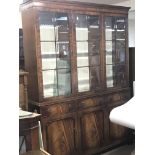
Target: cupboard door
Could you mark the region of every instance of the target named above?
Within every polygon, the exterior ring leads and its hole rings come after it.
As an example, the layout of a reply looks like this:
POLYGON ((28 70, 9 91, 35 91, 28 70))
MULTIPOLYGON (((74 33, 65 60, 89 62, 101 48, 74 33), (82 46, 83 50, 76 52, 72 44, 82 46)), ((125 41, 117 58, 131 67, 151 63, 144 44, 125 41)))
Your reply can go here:
POLYGON ((110 140, 113 140, 111 141, 123 138, 127 135, 127 128, 124 127, 117 124, 115 124, 111 122, 110 123, 109 131, 110 129, 109 134, 110 132, 110 140))
POLYGON ((77 67, 78 87, 78 92, 83 92, 92 90, 99 87, 101 79, 100 78, 100 69, 99 42, 100 41, 99 36, 99 27, 100 23, 99 16, 97 15, 90 15, 80 14, 76 14, 75 17, 76 40, 77 62, 77 67))
POLYGON ((107 82, 106 80, 107 88, 112 87, 120 87, 125 85, 126 83, 126 73, 127 75, 126 66, 126 18, 124 17, 112 17, 108 16, 110 17, 105 17, 104 23, 105 27, 105 44, 106 62, 106 76, 107 82))
POLYGON ((47 129, 47 144, 49 153, 53 154, 54 155, 69 155, 74 154, 75 148, 75 131, 74 129, 75 123, 74 119, 70 118, 67 118, 62 120, 51 122, 53 123, 48 124, 47 129))
POLYGON ((89 149, 93 149, 98 148, 102 146, 103 146, 104 140, 104 115, 103 111, 97 110, 98 111, 89 112, 91 113, 86 113, 82 114, 80 121, 81 125, 81 142, 82 150, 84 151, 88 151, 89 149))
POLYGON ((71 73, 70 58, 70 54, 69 27, 69 20, 68 15, 67 13, 55 12, 49 12, 43 11, 39 13, 39 17, 40 37, 41 55, 42 65, 42 69, 43 89, 43 94, 44 98, 56 96, 67 96, 71 94, 71 73))
MULTIPOLYGON (((127 136, 129 133, 129 129, 125 127, 114 123, 110 121, 109 117, 108 116, 109 122, 109 139, 111 142, 116 140, 116 141, 118 140, 122 140, 126 138, 127 138, 127 136)), ((109 110, 109 114, 110 116, 110 112, 109 110)))

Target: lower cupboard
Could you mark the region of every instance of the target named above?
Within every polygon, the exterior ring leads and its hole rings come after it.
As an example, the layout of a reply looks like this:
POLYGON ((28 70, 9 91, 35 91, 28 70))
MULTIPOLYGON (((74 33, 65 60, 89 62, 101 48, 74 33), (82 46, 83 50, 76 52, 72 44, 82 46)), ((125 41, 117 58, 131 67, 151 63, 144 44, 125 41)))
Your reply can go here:
POLYGON ((90 155, 105 151, 113 148, 124 143, 128 143, 131 139, 131 131, 127 128, 120 126, 110 122, 109 117, 110 112, 113 108, 123 104, 129 100, 130 96, 127 91, 120 92, 103 95, 88 97, 66 101, 58 101, 54 103, 45 103, 45 105, 41 105, 37 106, 37 104, 32 103, 30 104, 31 110, 36 110, 43 115, 41 119, 43 136, 44 145, 46 150, 53 155, 90 155))

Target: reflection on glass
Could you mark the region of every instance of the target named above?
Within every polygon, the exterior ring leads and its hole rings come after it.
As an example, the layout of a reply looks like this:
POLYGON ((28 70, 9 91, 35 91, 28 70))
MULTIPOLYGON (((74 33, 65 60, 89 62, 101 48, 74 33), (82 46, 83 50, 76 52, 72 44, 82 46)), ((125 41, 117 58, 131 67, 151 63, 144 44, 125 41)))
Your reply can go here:
POLYGON ((43 41, 54 41, 55 39, 54 29, 54 25, 40 25, 40 40, 43 41))
POLYGON ((88 28, 86 28, 76 27, 76 41, 88 41, 88 28))
POLYGON ((113 65, 106 65, 106 73, 107 83, 107 87, 113 87, 114 86, 113 81, 114 83, 113 78, 113 65))
POLYGON ((99 41, 95 41, 93 42, 89 42, 88 45, 89 55, 94 55, 99 54, 99 41))
POLYGON ((117 62, 125 62, 125 41, 117 41, 116 44, 117 60, 117 62))
POLYGON ((53 42, 41 42, 41 53, 44 54, 55 54, 55 43, 53 42))
POLYGON ((88 35, 87 20, 87 16, 85 15, 78 15, 76 18, 76 41, 87 41, 88 39, 88 35))
POLYGON ((106 29, 105 34, 106 41, 107 40, 114 40, 115 38, 115 30, 113 29, 106 29))
POLYGON ((83 53, 87 53, 88 56, 88 42, 77 42, 77 55, 81 54, 79 53, 85 54, 83 53))
POLYGON ((115 75, 114 79, 115 77, 115 86, 119 86, 117 87, 122 86, 126 83, 124 82, 126 82, 124 76, 125 78, 124 73, 119 73, 119 72, 115 75))
POLYGON ((121 63, 115 65, 116 74, 117 73, 123 73, 125 70, 125 63, 123 63, 119 64, 121 63))
POLYGON ((55 30, 56 32, 56 41, 65 41, 69 40, 69 33, 68 22, 68 18, 66 14, 62 13, 57 13, 56 16, 55 30))
POLYGON ((114 43, 111 41, 106 41, 106 52, 112 52, 114 48, 114 43))
POLYGON ((56 69, 56 59, 50 58, 42 58, 42 70, 52 69, 56 69))
POLYGON ((78 68, 78 90, 79 92, 88 91, 90 90, 89 77, 89 68, 88 67, 84 67, 82 68, 78 68))
POLYGON ((125 29, 125 18, 123 17, 119 17, 117 18, 116 19, 116 28, 119 29, 125 29))
POLYGON ((70 70, 68 69, 61 69, 59 70, 58 71, 58 92, 59 96, 62 95, 70 95, 71 91, 71 87, 70 82, 71 79, 70 78, 71 74, 70 76, 70 70))
POLYGON ((54 41, 55 39, 54 24, 54 13, 44 12, 40 12, 39 15, 40 31, 40 40, 43 41, 54 41))
POLYGON ((116 33, 116 40, 125 40, 125 30, 117 30, 116 33))
POLYGON ((78 68, 80 66, 88 66, 89 65, 88 56, 88 42, 77 42, 77 64, 78 68))
POLYGON ((105 28, 108 29, 114 29, 115 23, 115 18, 111 17, 105 17, 105 28))
POLYGON ((91 26, 90 25, 89 29, 88 33, 89 31, 88 36, 88 40, 95 40, 99 38, 99 26, 91 26))
POLYGON ((112 52, 110 55, 110 53, 106 55, 106 64, 112 64, 113 63, 112 56, 112 52))
POLYGON ((99 55, 93 55, 95 56, 91 56, 89 57, 90 61, 90 66, 95 66, 100 64, 100 60, 99 57, 100 59, 99 55))
POLYGON ((115 43, 112 41, 106 41, 106 64, 113 64, 113 58, 114 60, 113 55, 113 53, 115 49, 115 45, 114 47, 115 43))
POLYGON ((81 57, 77 57, 77 65, 78 67, 83 66, 88 66, 88 56, 83 56, 81 57))
POLYGON ((65 42, 61 42, 57 43, 57 49, 56 47, 57 55, 57 68, 60 68, 58 69, 63 68, 70 68, 70 58, 69 47, 69 43, 65 42))
POLYGON ((92 89, 98 87, 100 83, 100 74, 99 76, 100 72, 99 67, 90 67, 90 77, 91 87, 92 89))
POLYGON ((44 94, 44 97, 49 97, 56 96, 58 95, 57 88, 57 75, 56 70, 47 70, 49 71, 44 71, 42 72, 43 76, 43 88, 44 92, 43 90, 44 94))

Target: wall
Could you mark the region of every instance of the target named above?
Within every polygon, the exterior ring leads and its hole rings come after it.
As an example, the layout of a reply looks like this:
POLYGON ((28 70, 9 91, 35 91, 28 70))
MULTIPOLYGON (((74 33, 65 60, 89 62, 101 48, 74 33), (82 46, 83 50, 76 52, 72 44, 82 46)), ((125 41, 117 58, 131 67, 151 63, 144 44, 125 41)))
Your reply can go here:
POLYGON ((135 20, 131 19, 130 18, 128 22, 129 26, 128 28, 129 38, 129 47, 135 47, 135 20))

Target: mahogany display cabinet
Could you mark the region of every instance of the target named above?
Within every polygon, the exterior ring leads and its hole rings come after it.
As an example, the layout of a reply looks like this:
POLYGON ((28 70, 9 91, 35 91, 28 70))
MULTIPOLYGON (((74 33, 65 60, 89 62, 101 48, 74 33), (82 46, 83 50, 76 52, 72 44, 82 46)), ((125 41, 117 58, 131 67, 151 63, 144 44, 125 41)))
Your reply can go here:
POLYGON ((128 101, 131 97, 129 82, 129 64, 128 41, 128 7, 113 6, 90 3, 86 3, 48 0, 25 0, 21 6, 22 17, 25 66, 26 71, 29 72, 28 85, 29 109, 42 114, 41 120, 43 136, 44 146, 47 151, 53 155, 82 155, 93 154, 107 150, 129 141, 130 137, 130 133, 129 129, 117 125, 110 122, 109 117, 110 111, 115 107, 123 104, 128 101))

